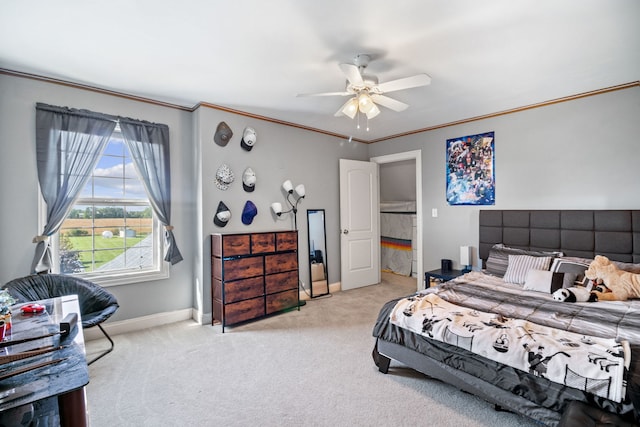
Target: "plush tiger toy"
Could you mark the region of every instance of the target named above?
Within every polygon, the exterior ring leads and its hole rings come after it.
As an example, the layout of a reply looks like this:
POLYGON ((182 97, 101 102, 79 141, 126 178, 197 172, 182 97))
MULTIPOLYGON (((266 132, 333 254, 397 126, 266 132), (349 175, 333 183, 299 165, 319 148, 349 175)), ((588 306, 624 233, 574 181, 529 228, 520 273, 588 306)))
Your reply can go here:
POLYGON ((621 270, 605 256, 597 255, 591 263, 585 272, 585 276, 596 284, 594 291, 600 301, 606 300, 613 301, 624 301, 629 299, 640 298, 640 274, 636 274, 621 270), (602 289, 603 285, 606 289, 602 289))

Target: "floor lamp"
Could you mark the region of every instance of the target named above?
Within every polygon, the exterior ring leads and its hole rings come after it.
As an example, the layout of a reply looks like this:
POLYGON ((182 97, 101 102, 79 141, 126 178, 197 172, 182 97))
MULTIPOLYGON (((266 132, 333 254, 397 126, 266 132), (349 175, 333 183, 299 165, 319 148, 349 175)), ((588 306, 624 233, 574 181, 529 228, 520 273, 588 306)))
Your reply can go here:
MULTIPOLYGON (((297 220, 298 205, 305 196, 305 188, 303 184, 299 184, 294 188, 292 183, 289 179, 282 184, 282 188, 286 191, 286 200, 290 208, 284 212, 282 209, 282 204, 278 202, 271 203, 271 210, 280 218, 283 214, 293 213, 294 219, 295 230, 298 231, 297 220)), ((305 300, 299 300, 299 306, 307 305, 305 300)))
POLYGON ((278 202, 271 203, 271 210, 280 218, 283 214, 293 213, 294 219, 295 230, 298 231, 297 220, 298 205, 305 196, 305 188, 303 184, 299 184, 294 188, 292 183, 289 179, 282 184, 282 188, 286 191, 286 200, 290 207, 287 211, 283 211, 282 204, 278 202))

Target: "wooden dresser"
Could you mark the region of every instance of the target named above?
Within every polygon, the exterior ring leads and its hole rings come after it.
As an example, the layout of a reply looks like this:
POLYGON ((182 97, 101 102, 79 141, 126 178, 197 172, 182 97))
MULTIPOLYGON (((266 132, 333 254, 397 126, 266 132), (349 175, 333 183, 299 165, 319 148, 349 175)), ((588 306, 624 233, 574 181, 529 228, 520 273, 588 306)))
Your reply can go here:
POLYGON ((211 235, 212 275, 212 324, 220 321, 223 333, 225 326, 255 319, 295 307, 299 309, 297 231, 277 231, 269 232, 234 234, 223 234, 217 233, 211 235))

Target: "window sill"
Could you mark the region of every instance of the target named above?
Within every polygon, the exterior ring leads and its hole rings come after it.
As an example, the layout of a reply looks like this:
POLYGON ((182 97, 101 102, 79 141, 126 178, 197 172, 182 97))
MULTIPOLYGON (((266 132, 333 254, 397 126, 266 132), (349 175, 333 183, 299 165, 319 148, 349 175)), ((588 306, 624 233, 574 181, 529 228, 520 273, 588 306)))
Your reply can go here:
POLYGON ((159 271, 122 273, 107 275, 88 274, 80 275, 78 276, 105 287, 125 285, 149 281, 161 280, 169 278, 169 269, 163 266, 163 268, 159 271))

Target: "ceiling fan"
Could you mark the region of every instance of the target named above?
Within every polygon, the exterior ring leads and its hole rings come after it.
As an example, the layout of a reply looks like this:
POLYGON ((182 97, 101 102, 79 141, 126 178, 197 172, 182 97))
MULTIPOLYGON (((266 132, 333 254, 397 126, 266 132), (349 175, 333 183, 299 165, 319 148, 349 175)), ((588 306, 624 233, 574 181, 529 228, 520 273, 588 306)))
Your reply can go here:
POLYGON ((384 95, 385 93, 429 85, 431 81, 430 77, 425 73, 386 82, 378 83, 377 77, 371 75, 363 74, 371 59, 370 55, 359 54, 354 57, 354 64, 343 63, 339 65, 347 79, 346 91, 305 94, 299 94, 298 97, 315 96, 351 96, 349 100, 342 105, 334 115, 339 116, 345 115, 353 119, 360 112, 366 115, 367 119, 372 119, 380 113, 379 105, 398 112, 405 110, 409 105, 384 95))

